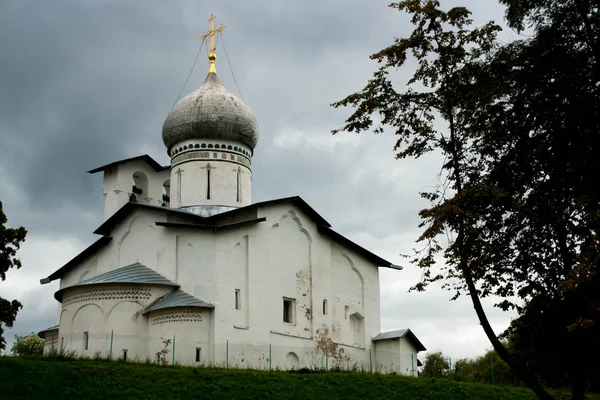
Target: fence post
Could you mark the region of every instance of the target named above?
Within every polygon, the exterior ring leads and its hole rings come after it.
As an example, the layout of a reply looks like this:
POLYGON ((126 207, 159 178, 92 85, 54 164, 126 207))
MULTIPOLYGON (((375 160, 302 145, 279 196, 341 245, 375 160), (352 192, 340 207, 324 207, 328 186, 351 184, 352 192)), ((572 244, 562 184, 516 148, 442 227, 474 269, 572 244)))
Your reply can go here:
POLYGON ((111 330, 110 346, 109 353, 109 360, 112 360, 112 356, 113 342, 113 338, 114 330, 111 330))
POLYGON ((270 342, 269 347, 269 370, 273 369, 272 368, 272 345, 270 342))
POLYGON ((372 358, 372 349, 369 349, 369 353, 370 369, 370 373, 374 372, 373 371, 372 358))
POLYGON ((326 371, 328 371, 328 347, 326 347, 326 371))
POLYGON ((228 369, 228 339, 226 342, 226 369, 228 369))
POLYGON ((175 334, 173 337, 172 357, 172 364, 174 367, 175 357, 175 334))
POLYGON ((493 363, 493 359, 490 359, 491 363, 491 372, 492 384, 495 384, 494 369, 493 363))

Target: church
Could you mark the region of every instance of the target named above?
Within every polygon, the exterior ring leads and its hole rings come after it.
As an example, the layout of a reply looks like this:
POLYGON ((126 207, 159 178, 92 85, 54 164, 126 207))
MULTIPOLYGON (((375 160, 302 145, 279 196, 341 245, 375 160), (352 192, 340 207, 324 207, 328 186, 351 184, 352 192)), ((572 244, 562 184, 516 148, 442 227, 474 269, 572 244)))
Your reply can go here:
POLYGON ((212 16, 209 31, 202 37, 210 39, 208 76, 200 87, 177 102, 169 112, 162 128, 162 138, 171 162, 163 167, 147 154, 115 162, 90 170, 89 174, 103 173, 104 220, 94 232, 100 238, 63 266, 40 281, 44 284, 60 279, 59 290, 53 295, 60 304, 59 324, 38 333, 45 339, 45 352, 62 350, 89 357, 99 354, 116 359, 145 360, 192 365, 217 365, 240 368, 324 368, 352 366, 366 370, 417 375, 417 353, 426 349, 409 329, 381 333, 379 268, 401 269, 334 231, 330 223, 299 196, 252 203, 252 161, 259 136, 258 121, 248 106, 225 88, 216 74, 214 36, 224 28, 214 29, 212 16))

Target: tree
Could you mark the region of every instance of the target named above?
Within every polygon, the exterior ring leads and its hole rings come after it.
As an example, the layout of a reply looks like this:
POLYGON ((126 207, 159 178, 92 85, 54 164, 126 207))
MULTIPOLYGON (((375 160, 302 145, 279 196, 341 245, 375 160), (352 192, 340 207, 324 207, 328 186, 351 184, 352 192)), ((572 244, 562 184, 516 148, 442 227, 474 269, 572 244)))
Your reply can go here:
POLYGON ((23 336, 15 335, 15 341, 11 348, 11 352, 16 356, 42 356, 44 347, 44 340, 39 337, 33 332, 31 334, 23 336))
MULTIPOLYGON (((6 272, 11 268, 21 268, 21 261, 16 257, 16 253, 22 243, 25 239, 27 232, 23 226, 15 229, 4 227, 8 220, 3 211, 1 200, 0 203, 0 277, 3 282, 6 278, 6 272)), ((3 336, 3 324, 10 328, 12 327, 17 315, 18 311, 22 308, 22 304, 16 300, 10 301, 0 297, 0 350, 6 349, 6 342, 3 336)))
POLYGON ((399 138, 395 147, 399 159, 410 157, 418 158, 436 149, 443 157, 446 183, 436 190, 421 195, 432 202, 432 207, 421 211, 423 232, 417 241, 425 244, 412 261, 424 270, 422 281, 414 286, 415 291, 425 290, 430 283, 445 280, 444 287, 455 291, 454 300, 463 290, 469 294, 480 323, 495 350, 528 386, 542 399, 552 398, 529 371, 510 355, 493 330, 483 309, 480 298, 493 294, 503 297, 513 296, 514 291, 510 274, 512 251, 510 237, 504 234, 506 216, 510 215, 512 203, 502 187, 490 179, 490 173, 499 171, 495 150, 498 140, 493 134, 487 135, 478 126, 488 124, 487 112, 497 106, 498 94, 506 91, 504 82, 490 78, 488 68, 496 50, 498 25, 489 23, 480 28, 471 28, 470 12, 461 6, 445 12, 439 9, 439 2, 434 0, 405 0, 390 6, 410 14, 415 29, 408 38, 396 39, 394 44, 370 57, 383 64, 363 90, 333 104, 334 107, 353 106, 355 110, 343 127, 332 132, 346 131, 359 133, 374 128, 374 133, 382 133, 387 126, 394 129, 399 138), (387 69, 403 67, 410 54, 417 59, 418 65, 404 92, 397 92, 388 77, 387 69), (445 262, 440 272, 433 272, 439 252, 444 256, 445 262), (447 130, 437 130, 433 122, 441 119, 447 124, 447 130), (379 114, 380 122, 375 124, 372 116, 379 114))
POLYGON ((446 358, 441 351, 436 351, 438 352, 428 353, 425 358, 424 365, 422 372, 420 375, 424 377, 436 378, 440 378, 445 377, 449 374, 450 370, 450 366, 446 358))
POLYGON ((600 315, 599 270, 600 194, 594 184, 600 164, 597 138, 600 126, 597 116, 600 109, 600 2, 596 0, 566 1, 551 0, 533 1, 501 0, 507 7, 507 22, 516 29, 533 28, 534 36, 502 46, 486 69, 485 82, 502 82, 492 97, 494 101, 478 109, 481 116, 473 127, 484 139, 488 152, 494 152, 493 162, 489 164, 489 182, 500 189, 510 201, 509 211, 493 235, 493 241, 504 249, 506 269, 493 268, 498 279, 504 278, 506 293, 515 293, 523 302, 517 305, 505 299, 503 307, 515 307, 520 314, 506 333, 515 347, 516 356, 527 362, 540 378, 552 384, 570 385, 575 399, 583 399, 586 387, 597 380, 592 378, 600 352, 599 333, 600 315))

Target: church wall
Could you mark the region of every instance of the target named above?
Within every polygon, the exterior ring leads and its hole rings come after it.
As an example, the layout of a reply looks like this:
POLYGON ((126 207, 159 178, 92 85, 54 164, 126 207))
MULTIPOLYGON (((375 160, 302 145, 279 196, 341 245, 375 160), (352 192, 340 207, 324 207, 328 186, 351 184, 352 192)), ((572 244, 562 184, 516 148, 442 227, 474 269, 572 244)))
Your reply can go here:
POLYGON ((216 242, 215 235, 212 231, 170 228, 159 227, 163 234, 171 240, 174 244, 175 250, 174 261, 173 281, 181 285, 182 290, 208 303, 214 304, 216 297, 216 282, 217 278, 215 268, 215 252, 216 242))
POLYGON ((148 331, 150 338, 147 350, 150 357, 155 360, 156 354, 166 347, 160 338, 171 339, 171 344, 167 347, 169 351, 168 362, 172 363, 173 347, 172 339, 175 339, 175 362, 186 365, 203 365, 211 363, 212 347, 210 343, 210 323, 212 310, 200 308, 174 308, 158 310, 149 314, 149 327, 148 331), (196 361, 196 349, 200 349, 200 361, 196 361))
POLYGON ((64 290, 59 332, 59 343, 65 350, 76 351, 78 355, 93 356, 97 351, 106 356, 110 348, 111 331, 113 331, 113 358, 118 358, 122 356, 123 349, 128 349, 128 358, 145 358, 148 332, 147 318, 141 314, 147 306, 173 289, 170 287, 147 285, 119 284, 105 284, 80 287, 64 290), (88 347, 85 349, 86 331, 88 347))
POLYGON ((218 272, 215 317, 215 339, 223 344, 216 346, 216 359, 222 358, 225 350, 224 341, 229 340, 230 362, 236 361, 235 355, 241 353, 239 362, 261 364, 270 342, 279 353, 273 355, 273 361, 286 363, 288 352, 295 353, 302 364, 310 358, 323 359, 326 351, 339 357, 340 363, 350 357, 363 363, 368 362, 368 350, 371 346, 371 338, 380 332, 379 305, 378 268, 358 254, 341 246, 318 232, 315 223, 299 209, 285 204, 260 208, 258 217, 266 217, 267 221, 256 224, 218 232, 216 263, 218 272), (294 316, 292 324, 284 322, 283 298, 294 301, 294 316), (357 342, 350 316, 359 316, 359 338, 357 342), (236 344, 263 345, 254 351, 243 349, 236 350, 236 344), (235 310, 235 289, 241 290, 241 310, 235 310), (323 300, 328 301, 323 314, 323 300), (349 308, 346 316, 346 304, 349 308))
POLYGON ((134 175, 136 175, 137 186, 143 190, 142 194, 135 194, 136 201, 143 204, 160 205, 162 201, 163 186, 170 176, 170 171, 168 170, 157 172, 143 160, 137 160, 120 164, 107 168, 104 172, 103 193, 105 197, 105 212, 104 219, 107 219, 125 204, 129 201, 134 181, 134 175))

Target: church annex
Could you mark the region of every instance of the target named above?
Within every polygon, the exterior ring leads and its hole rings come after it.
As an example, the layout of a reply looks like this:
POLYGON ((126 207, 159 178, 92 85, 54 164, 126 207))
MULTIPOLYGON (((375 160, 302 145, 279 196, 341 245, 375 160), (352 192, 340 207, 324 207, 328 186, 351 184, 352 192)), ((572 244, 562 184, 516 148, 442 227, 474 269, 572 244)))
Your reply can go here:
MULTIPOLYGON (((162 138, 172 163, 164 167, 147 155, 119 161, 88 171, 103 174, 104 221, 94 232, 100 239, 40 282, 44 284, 59 279, 60 288, 53 297, 61 303, 59 325, 39 333, 46 339, 45 351, 63 349, 91 357, 98 353, 116 358, 157 360, 165 346, 163 339, 176 340, 167 347, 174 362, 189 365, 216 365, 257 368, 321 368, 326 356, 329 365, 358 365, 384 372, 392 371, 416 376, 417 353, 426 349, 409 329, 380 333, 379 268, 401 269, 334 231, 331 224, 298 196, 256 203, 252 203, 252 161, 259 136, 258 122, 248 106, 222 86, 215 70, 215 47, 210 45, 210 72, 200 87, 176 103, 163 124, 162 138)), ((212 39, 223 27, 214 30, 211 16, 211 30, 204 37, 212 39)))

